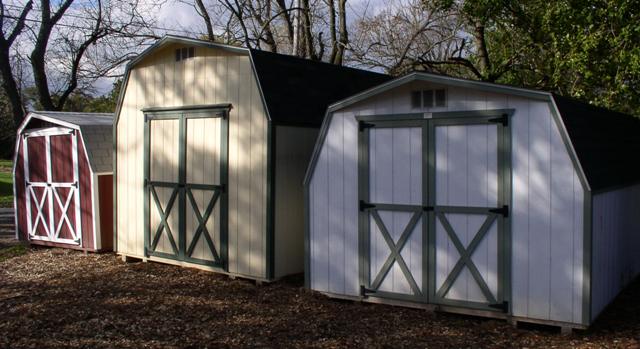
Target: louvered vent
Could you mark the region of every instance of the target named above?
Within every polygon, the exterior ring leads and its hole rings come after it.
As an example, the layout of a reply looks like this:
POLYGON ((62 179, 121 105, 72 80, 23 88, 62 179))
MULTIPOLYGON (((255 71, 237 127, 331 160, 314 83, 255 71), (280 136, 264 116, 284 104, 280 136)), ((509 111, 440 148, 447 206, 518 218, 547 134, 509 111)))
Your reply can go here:
POLYGON ((423 108, 444 107, 446 106, 446 89, 437 89, 433 90, 411 91, 411 107, 415 109, 423 108))
POLYGON ((179 48, 175 50, 175 60, 177 61, 181 61, 195 56, 195 48, 193 47, 182 47, 184 48, 179 48))

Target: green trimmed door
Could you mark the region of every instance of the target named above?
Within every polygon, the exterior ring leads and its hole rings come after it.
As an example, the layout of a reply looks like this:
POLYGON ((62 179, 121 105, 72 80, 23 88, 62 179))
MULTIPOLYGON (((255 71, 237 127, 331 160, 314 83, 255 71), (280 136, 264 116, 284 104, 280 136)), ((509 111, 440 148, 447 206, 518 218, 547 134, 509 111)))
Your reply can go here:
POLYGON ((145 255, 158 257, 217 267, 225 268, 227 257, 226 207, 227 157, 227 124, 226 111, 204 110, 205 111, 147 113, 145 119, 145 186, 145 255))
POLYGON ((423 203, 423 163, 423 127, 418 123, 369 122, 361 124, 360 139, 361 153, 361 177, 362 182, 360 205, 362 230, 361 237, 361 248, 364 260, 361 292, 365 295, 405 300, 424 300, 423 280, 425 228, 426 216, 423 203))
POLYGON ((489 112, 435 113, 427 120, 420 114, 400 117, 388 116, 359 117, 359 189, 360 209, 359 228, 360 280, 362 296, 370 296, 494 311, 508 311, 508 244, 507 239, 510 187, 508 112, 498 110, 489 112))
POLYGON ((430 122, 429 131, 430 190, 433 209, 430 224, 430 302, 446 305, 460 306, 479 309, 508 311, 504 290, 504 260, 505 242, 504 223, 508 213, 507 199, 504 194, 506 160, 501 149, 504 145, 504 125, 499 122, 505 119, 477 118, 435 119, 430 122))

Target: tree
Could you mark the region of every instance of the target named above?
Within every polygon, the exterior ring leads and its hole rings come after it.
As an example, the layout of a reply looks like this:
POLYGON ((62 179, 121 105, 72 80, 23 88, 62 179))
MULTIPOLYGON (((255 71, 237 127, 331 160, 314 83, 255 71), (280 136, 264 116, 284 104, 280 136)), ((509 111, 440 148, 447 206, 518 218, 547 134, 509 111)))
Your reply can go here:
POLYGON ((359 65, 371 69, 382 70, 393 75, 400 75, 407 72, 418 70, 423 70, 449 74, 454 73, 453 67, 437 63, 448 59, 452 60, 461 59, 461 55, 465 52, 465 39, 459 35, 462 26, 455 10, 443 11, 420 0, 395 0, 387 3, 386 7, 375 15, 365 16, 356 22, 351 45, 351 59, 359 65))
POLYGON ((0 64, 2 72, 3 88, 10 101, 15 127, 19 124, 25 113, 24 103, 21 86, 33 85, 39 105, 45 110, 63 110, 71 95, 87 93, 82 91, 90 86, 100 77, 119 75, 117 69, 125 62, 136 54, 140 46, 157 37, 151 29, 153 24, 146 18, 161 4, 141 5, 138 1, 116 0, 91 0, 80 3, 69 0, 52 3, 48 0, 40 0, 37 6, 30 0, 22 6, 0 3, 2 30, 0 37, 0 64), (29 63, 31 81, 16 81, 18 63, 29 63), (30 47, 30 53, 26 54, 23 50, 30 47), (24 43, 20 47, 16 43, 24 43))
POLYGON ((294 1, 276 0, 218 0, 205 3, 204 0, 182 0, 194 7, 206 26, 208 40, 232 44, 239 44, 248 48, 263 49, 278 53, 289 53, 314 60, 324 60, 336 64, 343 64, 345 53, 349 44, 346 8, 346 0, 324 0, 312 2, 308 0, 299 0, 299 8, 294 1), (326 46, 331 48, 327 55, 326 46), (330 36, 324 35, 327 30, 330 36))

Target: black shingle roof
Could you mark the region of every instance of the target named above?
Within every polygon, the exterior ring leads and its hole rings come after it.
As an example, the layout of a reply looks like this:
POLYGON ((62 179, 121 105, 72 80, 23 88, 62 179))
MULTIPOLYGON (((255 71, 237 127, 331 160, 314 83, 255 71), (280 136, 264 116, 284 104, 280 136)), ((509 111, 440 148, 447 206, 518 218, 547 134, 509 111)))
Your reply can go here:
POLYGON ((320 126, 328 106, 333 103, 390 80, 390 76, 378 73, 303 59, 297 57, 256 50, 251 50, 251 54, 270 117, 273 122, 299 125, 320 126))
POLYGON ((598 190, 640 182, 640 123, 640 119, 632 116, 597 107, 569 98, 559 96, 554 94, 553 97, 557 106, 579 160, 592 190, 598 190))

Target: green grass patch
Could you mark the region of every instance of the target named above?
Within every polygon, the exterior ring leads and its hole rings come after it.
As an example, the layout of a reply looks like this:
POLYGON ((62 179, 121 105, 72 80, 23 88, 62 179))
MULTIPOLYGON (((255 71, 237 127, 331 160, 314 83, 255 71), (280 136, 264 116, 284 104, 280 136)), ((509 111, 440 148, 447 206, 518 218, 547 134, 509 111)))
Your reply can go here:
POLYGON ((12 170, 12 160, 0 160, 0 207, 13 207, 13 179, 11 170, 12 170))
POLYGON ((0 262, 3 262, 14 257, 15 257, 26 254, 28 250, 26 246, 24 245, 13 245, 15 246, 11 246, 4 248, 0 249, 0 262))

